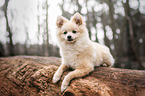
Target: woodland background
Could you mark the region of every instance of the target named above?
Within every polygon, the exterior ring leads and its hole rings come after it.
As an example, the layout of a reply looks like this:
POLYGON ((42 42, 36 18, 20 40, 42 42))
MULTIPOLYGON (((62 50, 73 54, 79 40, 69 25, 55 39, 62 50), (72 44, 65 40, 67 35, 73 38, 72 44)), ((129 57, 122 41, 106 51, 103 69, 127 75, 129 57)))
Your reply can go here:
POLYGON ((57 47, 55 35, 56 27, 55 23, 58 15, 61 15, 69 19, 76 11, 83 15, 83 17, 86 21, 86 24, 89 32, 89 36, 91 40, 104 44, 109 47, 116 61, 114 67, 132 69, 144 69, 145 65, 145 0, 57 0, 59 1, 53 0, 0 0, 0 57, 20 55, 26 55, 49 56, 55 56, 60 57, 59 52, 59 48, 57 47), (18 4, 17 2, 23 2, 18 4), (35 11, 36 14, 34 14, 34 9, 35 11), (21 3, 22 5, 17 5, 21 3), (20 21, 23 23, 18 23, 20 21), (25 5, 25 7, 21 6, 25 5))

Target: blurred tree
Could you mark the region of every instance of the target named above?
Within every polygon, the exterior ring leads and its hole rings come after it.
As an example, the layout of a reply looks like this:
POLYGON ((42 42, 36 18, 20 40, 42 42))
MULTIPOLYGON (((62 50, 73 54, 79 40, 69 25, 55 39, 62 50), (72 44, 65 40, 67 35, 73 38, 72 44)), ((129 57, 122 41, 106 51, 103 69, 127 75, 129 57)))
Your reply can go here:
POLYGON ((5 56, 4 52, 5 54, 4 50, 5 51, 2 43, 0 41, 0 57, 5 56))
POLYGON ((105 26, 106 28, 107 23, 107 19, 105 14, 103 12, 101 15, 101 22, 103 26, 104 36, 104 42, 106 46, 110 48, 110 45, 111 43, 108 38, 106 34, 107 32, 105 26))
MULTIPOLYGON (((48 19, 48 11, 49 5, 48 4, 48 0, 45 0, 43 3, 43 10, 45 11, 44 15, 45 13, 45 19, 43 21, 43 25, 42 23, 43 29, 43 35, 42 33, 43 41, 43 46, 42 49, 43 47, 43 52, 44 56, 49 56, 49 50, 52 50, 50 49, 49 48, 49 32, 48 19)), ((39 26, 39 25, 38 24, 38 26, 39 26)))
POLYGON ((9 55, 11 56, 15 55, 15 53, 13 41, 13 37, 12 36, 13 34, 10 27, 8 18, 7 13, 8 9, 7 11, 8 7, 9 0, 5 0, 5 2, 2 9, 3 9, 4 14, 6 21, 6 29, 8 33, 9 43, 8 41, 9 46, 8 44, 9 55))
POLYGON ((27 45, 28 47, 28 42, 30 42, 29 34, 28 31, 28 27, 24 24, 26 36, 25 45, 24 46, 25 50, 25 54, 28 55, 28 50, 27 45))
POLYGON ((46 24, 45 22, 46 26, 45 24, 46 28, 46 56, 49 56, 49 34, 48 21, 48 6, 49 8, 48 4, 48 0, 46 0, 46 24))
POLYGON ((40 49, 39 43, 40 41, 40 30, 41 26, 40 21, 40 4, 39 0, 37 2, 37 12, 38 10, 37 21, 38 23, 37 24, 38 28, 37 37, 38 42, 37 47, 38 45, 37 50, 38 53, 37 54, 39 57, 41 53, 39 52, 41 52, 40 49))
MULTIPOLYGON (((137 48, 135 44, 135 42, 136 44, 135 39, 134 35, 135 37, 135 32, 132 30, 134 30, 133 27, 132 17, 134 16, 131 16, 131 14, 130 9, 131 9, 129 5, 129 0, 125 0, 127 1, 124 3, 123 3, 125 11, 126 24, 127 26, 126 25, 126 30, 128 38, 128 53, 129 51, 128 58, 131 60, 135 60, 133 59, 137 60, 139 65, 139 69, 144 69, 144 67, 141 62, 140 57, 138 53, 138 52, 137 48)), ((139 0, 138 1, 139 3, 139 0)))

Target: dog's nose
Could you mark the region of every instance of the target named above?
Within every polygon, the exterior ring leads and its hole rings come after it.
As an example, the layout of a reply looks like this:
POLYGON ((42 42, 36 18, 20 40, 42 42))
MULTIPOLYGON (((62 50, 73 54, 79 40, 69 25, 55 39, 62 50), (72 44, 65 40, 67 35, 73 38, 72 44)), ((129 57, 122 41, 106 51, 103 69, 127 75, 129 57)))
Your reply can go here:
POLYGON ((68 39, 72 39, 71 38, 70 34, 69 36, 67 36, 68 39))

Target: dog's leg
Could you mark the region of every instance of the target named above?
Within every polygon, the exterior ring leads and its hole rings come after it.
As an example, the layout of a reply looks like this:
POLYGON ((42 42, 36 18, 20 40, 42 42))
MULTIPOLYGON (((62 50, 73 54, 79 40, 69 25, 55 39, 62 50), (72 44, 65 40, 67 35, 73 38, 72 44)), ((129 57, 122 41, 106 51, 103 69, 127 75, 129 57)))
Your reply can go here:
POLYGON ((53 83, 55 83, 59 81, 61 76, 66 69, 66 65, 62 64, 61 64, 57 71, 55 73, 53 77, 53 83))
POLYGON ((77 69, 71 72, 67 75, 65 77, 62 83, 61 88, 61 92, 63 92, 68 86, 71 80, 76 77, 82 77, 88 74, 92 71, 94 70, 94 66, 93 68, 89 67, 91 68, 85 68, 77 69))
POLYGON ((108 67, 114 66, 113 65, 115 61, 112 55, 110 54, 109 54, 105 56, 107 57, 104 58, 104 63, 107 64, 108 67))

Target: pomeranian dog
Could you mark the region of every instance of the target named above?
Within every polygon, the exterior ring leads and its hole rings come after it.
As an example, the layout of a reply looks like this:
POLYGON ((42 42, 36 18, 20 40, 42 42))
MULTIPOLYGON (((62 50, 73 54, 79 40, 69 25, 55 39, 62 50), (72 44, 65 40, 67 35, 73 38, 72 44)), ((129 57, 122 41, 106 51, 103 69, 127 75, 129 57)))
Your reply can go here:
POLYGON ((58 44, 60 48, 60 54, 62 58, 62 62, 60 66, 56 72, 53 77, 53 83, 55 83, 60 80, 61 76, 65 70, 69 67, 70 67, 75 70, 71 72, 66 75, 62 83, 61 88, 61 92, 63 92, 69 85, 70 81, 74 78, 78 77, 82 77, 88 74, 93 71, 95 66, 99 66, 105 63, 108 66, 112 66, 114 63, 114 59, 109 50, 110 49, 105 46, 101 45, 95 42, 92 42, 89 38, 88 32, 86 26, 86 25, 82 17, 79 13, 77 13, 69 20, 61 16, 59 16, 56 23, 57 23, 57 34, 58 44))

